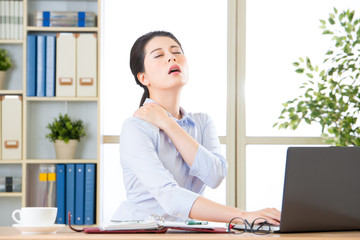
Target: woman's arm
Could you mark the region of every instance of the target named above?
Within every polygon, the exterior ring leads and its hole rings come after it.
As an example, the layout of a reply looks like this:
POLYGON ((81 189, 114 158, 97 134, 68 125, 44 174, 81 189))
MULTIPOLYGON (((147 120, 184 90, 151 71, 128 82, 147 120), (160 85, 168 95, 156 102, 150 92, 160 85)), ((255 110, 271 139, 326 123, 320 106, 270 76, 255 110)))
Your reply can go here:
POLYGON ((199 147, 199 143, 193 138, 176 123, 173 119, 169 117, 166 111, 159 105, 155 103, 147 103, 136 111, 134 114, 134 116, 146 121, 156 126, 161 129, 166 133, 173 143, 179 152, 186 163, 190 166, 192 166, 194 160, 199 147))
POLYGON ((280 211, 273 208, 269 208, 258 211, 253 212, 249 212, 243 211, 237 208, 222 205, 212 201, 200 196, 195 201, 190 211, 189 217, 193 219, 205 220, 209 221, 218 222, 229 222, 232 218, 236 217, 240 217, 247 220, 251 222, 257 218, 261 217, 267 219, 270 224, 279 225, 280 221, 280 211))

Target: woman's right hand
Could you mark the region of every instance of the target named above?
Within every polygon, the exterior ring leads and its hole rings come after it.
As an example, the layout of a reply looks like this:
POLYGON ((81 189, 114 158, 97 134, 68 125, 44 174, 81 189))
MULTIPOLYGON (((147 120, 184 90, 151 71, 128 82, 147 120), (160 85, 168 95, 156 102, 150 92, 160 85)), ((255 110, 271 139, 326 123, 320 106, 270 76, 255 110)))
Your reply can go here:
MULTIPOLYGON (((257 211, 249 212, 243 212, 243 214, 242 218, 247 220, 250 223, 254 221, 255 219, 260 218, 265 218, 270 224, 275 225, 280 225, 280 220, 281 212, 278 210, 274 208, 268 208, 257 211)), ((260 219, 259 222, 262 222, 260 219)))
POLYGON ((135 112, 132 116, 139 118, 152 124, 163 130, 167 125, 170 120, 171 122, 171 119, 165 109, 159 105, 155 103, 146 103, 141 107, 137 110, 135 112))

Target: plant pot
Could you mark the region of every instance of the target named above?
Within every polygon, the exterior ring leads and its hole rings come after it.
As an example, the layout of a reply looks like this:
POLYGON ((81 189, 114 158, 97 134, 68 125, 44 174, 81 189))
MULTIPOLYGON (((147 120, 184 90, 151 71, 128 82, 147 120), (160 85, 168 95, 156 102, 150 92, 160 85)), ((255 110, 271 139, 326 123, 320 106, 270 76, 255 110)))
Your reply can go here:
POLYGON ((74 159, 78 142, 78 140, 71 139, 68 143, 63 142, 65 141, 60 140, 56 140, 54 144, 56 153, 56 158, 59 159, 74 159))
POLYGON ((4 87, 4 83, 6 78, 6 71, 0 71, 0 89, 1 91, 4 87))

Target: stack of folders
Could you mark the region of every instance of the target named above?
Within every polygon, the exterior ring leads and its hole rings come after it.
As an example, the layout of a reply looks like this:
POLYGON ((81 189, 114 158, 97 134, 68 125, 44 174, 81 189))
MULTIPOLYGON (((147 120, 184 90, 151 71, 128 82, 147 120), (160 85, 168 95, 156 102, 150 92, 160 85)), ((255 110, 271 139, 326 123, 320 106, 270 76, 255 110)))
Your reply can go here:
POLYGON ((63 97, 97 97, 97 35, 92 33, 59 33, 55 35, 27 35, 27 96, 36 97, 52 97, 56 96, 63 97))
POLYGON ((54 27, 96 27, 96 14, 93 12, 88 12, 78 11, 80 12, 72 11, 35 11, 34 18, 35 26, 54 27))
POLYGON ((28 202, 29 206, 36 207, 56 207, 56 164, 32 164, 34 165, 29 165, 28 182, 31 183, 31 189, 30 194, 28 197, 28 202))
POLYGON ((55 97, 55 71, 56 35, 28 35, 27 38, 27 96, 50 97, 55 97))
POLYGON ((0 0, 0 39, 22 39, 23 37, 23 1, 21 0, 0 0))
POLYGON ((58 211, 56 222, 60 224, 68 224, 67 212, 71 212, 71 224, 78 225, 91 225, 95 224, 95 187, 96 171, 95 164, 57 164, 56 169, 57 177, 56 186, 57 190, 56 199, 58 211))
POLYGON ((198 224, 194 225, 186 222, 172 222, 160 220, 152 219, 150 218, 145 220, 131 221, 114 221, 107 223, 103 224, 98 227, 88 227, 84 228, 84 233, 164 233, 169 230, 174 231, 198 232, 215 233, 227 233, 226 227, 217 227, 209 225, 206 223, 198 225, 198 224))

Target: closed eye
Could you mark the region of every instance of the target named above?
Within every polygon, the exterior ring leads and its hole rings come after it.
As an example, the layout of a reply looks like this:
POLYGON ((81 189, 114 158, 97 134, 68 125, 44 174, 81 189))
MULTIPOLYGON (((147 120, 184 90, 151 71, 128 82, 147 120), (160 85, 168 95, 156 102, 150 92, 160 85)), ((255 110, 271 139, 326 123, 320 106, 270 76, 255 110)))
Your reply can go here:
POLYGON ((157 55, 153 58, 158 58, 164 55, 162 54, 158 54, 160 55, 157 55))

